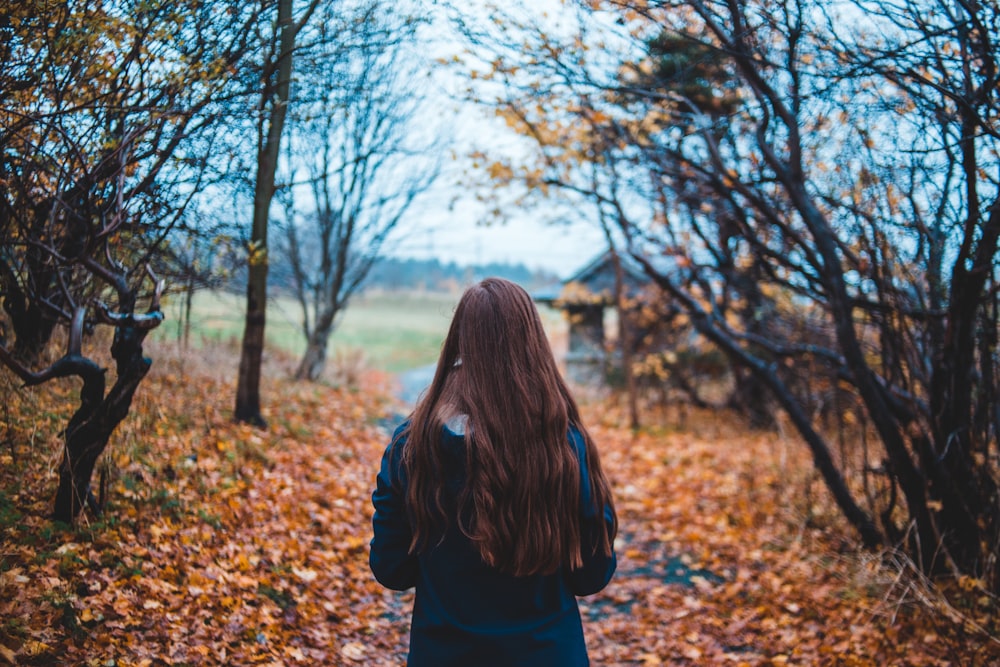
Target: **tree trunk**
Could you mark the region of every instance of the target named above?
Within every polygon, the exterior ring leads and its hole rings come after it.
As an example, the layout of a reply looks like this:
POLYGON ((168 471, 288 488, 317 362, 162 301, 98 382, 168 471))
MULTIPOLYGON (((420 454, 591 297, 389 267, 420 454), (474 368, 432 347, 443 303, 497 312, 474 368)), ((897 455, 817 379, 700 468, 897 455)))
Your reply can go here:
POLYGON ((624 290, 624 280, 620 257, 613 247, 611 252, 615 273, 614 279, 615 299, 615 305, 618 317, 618 338, 623 374, 625 379, 630 429, 634 432, 640 428, 640 422, 636 381, 633 364, 632 324, 624 290))
POLYGON ((985 293, 1000 239, 1000 197, 992 205, 987 219, 978 225, 982 230, 977 247, 964 248, 954 266, 944 344, 932 375, 930 407, 933 418, 933 450, 927 451, 925 463, 932 477, 934 498, 942 502, 940 521, 944 546, 963 572, 980 573, 984 568, 984 545, 995 539, 1000 512, 997 506, 997 484, 990 474, 977 474, 976 456, 988 460, 989 439, 979 443, 972 432, 976 393, 990 390, 983 377, 977 378, 976 342, 978 325, 988 299, 985 293))
POLYGON ((184 304, 184 311, 182 319, 182 349, 186 352, 189 348, 190 342, 191 320, 193 307, 194 285, 194 281, 193 276, 189 276, 187 288, 185 291, 184 304))
POLYGON ((756 429, 773 429, 777 425, 768 388, 751 372, 738 363, 733 363, 731 372, 734 380, 734 386, 726 402, 727 406, 748 419, 749 427, 756 429))
POLYGON ((282 135, 289 98, 292 69, 292 54, 297 30, 292 15, 292 0, 280 0, 278 4, 278 18, 277 29, 280 33, 280 46, 277 57, 277 80, 273 83, 267 80, 262 96, 261 110, 270 108, 266 134, 259 149, 255 189, 250 254, 248 264, 247 308, 241 353, 234 420, 266 428, 266 422, 261 414, 260 385, 262 358, 265 336, 268 260, 267 234, 270 208, 275 189, 275 177, 282 135))
POLYGON ((266 318, 264 300, 262 292, 266 293, 266 269, 255 271, 251 268, 247 292, 247 310, 241 352, 234 419, 238 422, 249 423, 263 428, 268 426, 261 413, 260 382, 266 318))
POLYGON ((319 379, 325 369, 329 339, 334 330, 334 317, 343 307, 343 303, 335 303, 330 307, 318 314, 315 327, 312 332, 307 335, 307 348, 295 374, 295 380, 304 380, 315 381, 319 379))
MULTIPOLYGON (((29 299, 20 286, 14 272, 6 262, 0 260, 0 285, 4 294, 3 307, 9 315, 10 324, 14 332, 14 343, 12 352, 16 358, 30 365, 39 360, 52 336, 56 323, 56 318, 47 316, 37 300, 29 299)), ((40 266, 38 262, 30 261, 28 263, 32 268, 31 276, 40 283, 47 284, 51 279, 51 272, 40 266)))
POLYGON ((856 331, 853 310, 839 261, 836 237, 826 219, 812 202, 802 182, 790 182, 787 186, 797 209, 812 232, 816 251, 823 263, 822 281, 827 291, 829 308, 839 349, 843 356, 846 369, 850 374, 888 456, 891 473, 903 494, 909 516, 914 523, 915 531, 912 536, 911 551, 919 561, 919 566, 925 571, 931 571, 940 556, 939 537, 927 504, 926 477, 914 462, 908 449, 900 418, 889 395, 868 363, 856 331))
POLYGON ((151 365, 151 360, 143 356, 142 343, 146 332, 129 326, 116 330, 112 351, 117 361, 117 380, 109 393, 104 397, 104 371, 95 366, 94 371, 82 376, 84 381, 80 396, 81 405, 70 421, 65 433, 65 447, 60 468, 60 476, 53 509, 53 520, 72 523, 86 504, 90 493, 90 482, 96 463, 114 431, 128 414, 134 394, 151 365))
POLYGON ((325 368, 327 352, 327 339, 329 334, 323 335, 314 334, 307 343, 307 348, 295 373, 295 380, 301 380, 316 381, 321 377, 325 368))

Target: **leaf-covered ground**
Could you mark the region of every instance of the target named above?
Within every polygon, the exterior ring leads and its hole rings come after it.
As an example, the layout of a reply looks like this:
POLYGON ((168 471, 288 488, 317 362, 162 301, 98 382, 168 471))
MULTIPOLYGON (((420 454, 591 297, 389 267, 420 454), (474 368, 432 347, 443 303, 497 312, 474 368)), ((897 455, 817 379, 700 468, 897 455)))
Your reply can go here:
MULTIPOLYGON (((140 390, 132 414, 106 453, 107 511, 102 519, 85 518, 73 529, 47 521, 59 457, 59 432, 76 397, 74 385, 19 390, 9 377, 0 378, 6 399, 0 418, 0 664, 109 665, 403 665, 411 595, 384 591, 372 580, 367 565, 371 489, 392 410, 386 378, 368 377, 353 389, 290 383, 274 373, 263 388, 268 431, 231 424, 234 366, 214 354, 182 363, 163 353, 140 390)), ((852 537, 833 511, 802 446, 791 436, 748 432, 726 415, 690 415, 679 425, 668 420, 635 436, 619 425, 615 407, 605 404, 587 409, 616 495, 621 522, 619 571, 607 590, 580 602, 594 665, 1000 665, 994 601, 973 591, 944 600, 896 559, 854 551, 852 537)))

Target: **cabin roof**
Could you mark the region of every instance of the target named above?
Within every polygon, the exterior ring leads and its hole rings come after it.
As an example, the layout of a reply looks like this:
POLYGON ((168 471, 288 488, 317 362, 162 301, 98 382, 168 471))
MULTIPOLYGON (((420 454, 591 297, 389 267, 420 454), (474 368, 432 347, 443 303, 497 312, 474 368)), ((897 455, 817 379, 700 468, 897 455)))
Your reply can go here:
MULTIPOLYGON (((578 285, 584 288, 587 293, 594 296, 603 296, 604 305, 611 303, 615 289, 615 255, 610 248, 594 257, 569 277, 558 283, 553 283, 535 291, 533 297, 536 302, 551 305, 561 299, 565 300, 566 286, 571 285, 578 285)), ((619 253, 618 257, 623 273, 623 285, 627 293, 633 293, 650 282, 639 263, 629 256, 619 253)), ((591 298, 588 303, 595 303, 591 298)))

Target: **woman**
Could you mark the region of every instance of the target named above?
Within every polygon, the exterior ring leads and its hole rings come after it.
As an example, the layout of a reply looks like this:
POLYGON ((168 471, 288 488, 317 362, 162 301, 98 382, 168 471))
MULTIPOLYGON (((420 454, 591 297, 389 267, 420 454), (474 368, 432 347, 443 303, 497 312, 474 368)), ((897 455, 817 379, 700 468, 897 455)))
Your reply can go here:
POLYGON ((409 667, 578 666, 589 664, 576 597, 595 593, 607 585, 616 567, 613 543, 618 527, 608 481, 602 470, 595 445, 580 420, 578 408, 559 373, 536 308, 527 293, 513 282, 491 277, 466 290, 458 304, 431 385, 408 420, 397 429, 385 453, 373 495, 374 513, 370 564, 377 581, 397 591, 416 586, 408 662, 409 667))

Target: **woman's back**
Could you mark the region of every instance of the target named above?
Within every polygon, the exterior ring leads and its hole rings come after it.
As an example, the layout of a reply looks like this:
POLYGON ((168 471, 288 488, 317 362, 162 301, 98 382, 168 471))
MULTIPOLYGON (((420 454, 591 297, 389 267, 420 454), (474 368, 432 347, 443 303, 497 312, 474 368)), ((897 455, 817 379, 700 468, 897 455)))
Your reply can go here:
POLYGON ((580 422, 576 406, 558 373, 533 303, 522 289, 506 281, 489 279, 467 291, 459 305, 442 352, 433 384, 409 420, 397 430, 385 452, 375 491, 371 567, 380 583, 399 590, 416 586, 409 665, 586 665, 587 659, 576 595, 588 595, 606 586, 616 566, 612 545, 617 525, 610 493, 594 444, 580 422))

